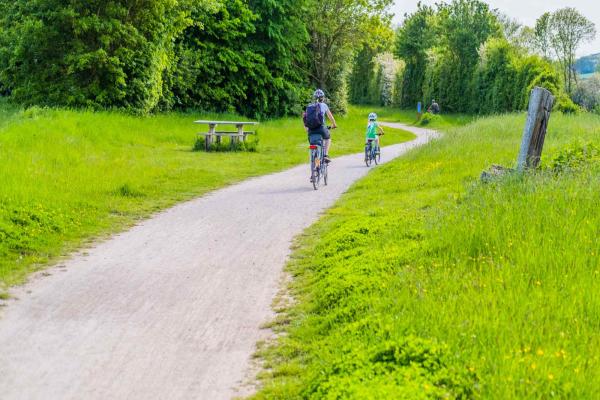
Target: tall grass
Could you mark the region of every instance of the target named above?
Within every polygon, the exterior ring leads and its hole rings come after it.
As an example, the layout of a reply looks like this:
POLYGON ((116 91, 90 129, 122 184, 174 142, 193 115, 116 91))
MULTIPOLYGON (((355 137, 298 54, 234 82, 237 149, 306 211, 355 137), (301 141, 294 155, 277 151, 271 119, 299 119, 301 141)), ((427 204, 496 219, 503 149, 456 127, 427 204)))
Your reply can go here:
MULTIPOLYGON (((0 286, 21 283, 29 272, 40 267, 49 260, 78 246, 84 241, 121 228, 157 210, 245 178, 275 171, 307 161, 306 139, 300 118, 290 118, 263 122, 259 128, 259 144, 256 152, 233 152, 209 153, 192 151, 197 132, 207 128, 191 124, 196 119, 222 119, 241 118, 234 115, 209 115, 177 113, 140 117, 114 112, 75 111, 34 108, 22 110, 5 103, 0 103, 0 286)), ((362 151, 366 111, 352 108, 349 116, 337 118, 340 129, 333 133, 332 155, 362 151)), ((403 131, 390 131, 386 138, 388 144, 412 139, 413 135, 403 131)))
MULTIPOLYGON (((255 398, 438 398, 475 397, 499 399, 600 398, 600 240, 600 165, 594 164, 560 174, 549 170, 501 179, 490 184, 479 183, 478 174, 493 163, 514 166, 525 116, 521 114, 481 119, 467 126, 449 130, 444 138, 375 171, 354 186, 330 212, 301 238, 289 268, 295 279, 290 290, 298 302, 283 313, 276 328, 286 332, 275 345, 262 350, 268 370, 263 376, 266 386, 255 398)), ((592 115, 566 116, 555 114, 551 119, 543 161, 547 167, 558 153, 575 142, 600 140, 600 118, 592 115)))

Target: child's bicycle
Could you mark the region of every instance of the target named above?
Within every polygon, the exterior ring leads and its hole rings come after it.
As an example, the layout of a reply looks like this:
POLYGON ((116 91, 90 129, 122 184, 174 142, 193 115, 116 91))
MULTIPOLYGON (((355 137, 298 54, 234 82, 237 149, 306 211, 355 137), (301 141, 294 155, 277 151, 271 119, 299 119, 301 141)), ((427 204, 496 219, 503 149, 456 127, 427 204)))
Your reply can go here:
MULTIPOLYGON (((322 182, 325 187, 328 183, 328 164, 324 161, 323 148, 323 140, 320 135, 310 135, 310 160, 311 176, 310 180, 313 186, 314 190, 318 190, 322 182), (313 136, 316 138, 313 140, 313 136)), ((326 128, 331 129, 331 126, 326 128)))
MULTIPOLYGON (((377 165, 380 163, 381 156, 381 152, 380 148, 376 144, 375 139, 368 139, 365 148, 365 163, 367 167, 370 167, 373 162, 377 165)), ((381 136, 380 132, 376 135, 381 136)))

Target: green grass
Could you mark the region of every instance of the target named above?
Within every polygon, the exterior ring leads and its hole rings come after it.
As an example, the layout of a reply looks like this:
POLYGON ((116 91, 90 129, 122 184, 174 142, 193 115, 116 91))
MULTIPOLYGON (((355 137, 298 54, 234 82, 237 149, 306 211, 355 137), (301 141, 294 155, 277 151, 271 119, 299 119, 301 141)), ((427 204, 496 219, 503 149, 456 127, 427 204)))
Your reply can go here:
MULTIPOLYGON (((338 398, 367 399, 394 398, 478 398, 495 399, 600 398, 600 211, 600 169, 599 162, 559 174, 546 170, 522 176, 507 177, 490 184, 479 183, 478 175, 494 162, 513 167, 518 151, 525 114, 482 119, 463 127, 448 130, 444 138, 380 168, 358 183, 315 225, 300 238, 288 269, 294 278, 290 291, 297 301, 280 315, 274 328, 286 334, 261 351, 265 361, 264 386, 255 399, 338 398)), ((568 116, 552 115, 543 160, 546 166, 566 148, 587 141, 598 143, 600 136, 600 117, 592 115, 568 116)))
MULTIPOLYGON (((192 152, 196 132, 204 128, 191 124, 195 119, 206 118, 226 119, 238 117, 232 115, 170 114, 140 117, 114 112, 92 112, 33 108, 23 111, 2 101, 0 105, 0 288, 22 282, 30 272, 44 266, 48 261, 65 254, 90 240, 126 227, 136 220, 175 203, 246 178, 280 170, 307 161, 307 144, 300 117, 263 122, 259 128, 258 152, 214 153, 192 152)), ((339 129, 333 133, 332 156, 362 150, 367 111, 353 107, 348 116, 338 118, 339 129)), ((386 144, 410 140, 414 135, 401 130, 387 130, 386 144)))

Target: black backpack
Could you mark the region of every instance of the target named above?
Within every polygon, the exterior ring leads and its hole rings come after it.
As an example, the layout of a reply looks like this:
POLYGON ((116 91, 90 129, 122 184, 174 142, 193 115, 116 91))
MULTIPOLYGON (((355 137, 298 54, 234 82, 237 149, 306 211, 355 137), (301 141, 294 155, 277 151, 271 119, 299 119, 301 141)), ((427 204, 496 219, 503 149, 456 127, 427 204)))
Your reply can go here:
POLYGON ((319 103, 313 103, 308 106, 304 114, 304 122, 305 126, 311 130, 317 130, 323 126, 323 118, 324 116, 319 103))

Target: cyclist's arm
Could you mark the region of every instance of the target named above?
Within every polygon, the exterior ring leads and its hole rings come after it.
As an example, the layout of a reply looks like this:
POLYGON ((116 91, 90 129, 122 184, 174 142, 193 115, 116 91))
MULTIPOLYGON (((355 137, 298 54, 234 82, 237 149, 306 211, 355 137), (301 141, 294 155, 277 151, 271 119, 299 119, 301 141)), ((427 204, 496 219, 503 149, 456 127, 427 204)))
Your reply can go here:
POLYGON ((306 126, 305 119, 306 114, 305 111, 302 115, 302 121, 304 128, 307 133, 309 132, 309 128, 306 126))
POLYGON ((380 126, 378 126, 378 130, 380 135, 384 135, 384 131, 382 127, 380 126))
POLYGON ((332 124, 332 129, 338 128, 334 117, 330 110, 328 110, 326 114, 328 118, 332 124))

